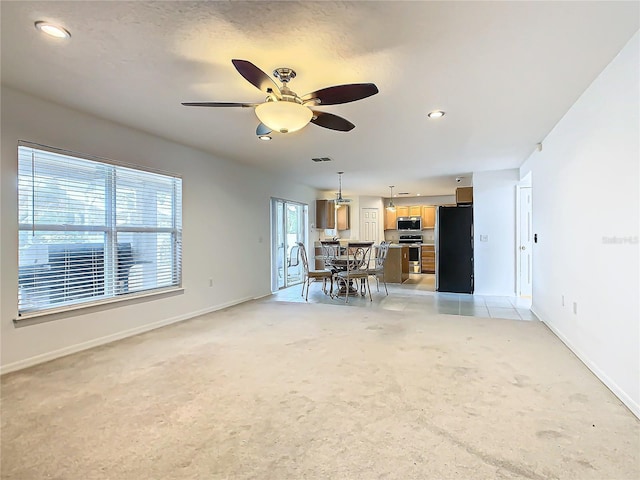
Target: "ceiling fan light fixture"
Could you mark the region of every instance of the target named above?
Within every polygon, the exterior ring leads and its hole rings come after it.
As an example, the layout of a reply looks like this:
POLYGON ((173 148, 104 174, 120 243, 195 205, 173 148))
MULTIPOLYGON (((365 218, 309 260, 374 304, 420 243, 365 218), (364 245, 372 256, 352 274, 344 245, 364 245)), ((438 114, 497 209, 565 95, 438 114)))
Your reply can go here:
POLYGON ((256 115, 261 122, 273 130, 282 133, 289 133, 297 131, 305 127, 311 121, 313 114, 309 108, 296 102, 288 101, 270 101, 258 105, 255 109, 256 115))

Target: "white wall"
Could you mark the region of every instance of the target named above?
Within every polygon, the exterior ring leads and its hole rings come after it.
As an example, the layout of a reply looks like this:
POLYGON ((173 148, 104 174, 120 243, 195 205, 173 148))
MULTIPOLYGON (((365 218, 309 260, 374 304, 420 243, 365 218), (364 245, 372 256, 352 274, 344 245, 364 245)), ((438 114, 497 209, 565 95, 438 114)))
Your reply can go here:
POLYGON ((518 168, 505 170, 484 172, 474 172, 473 177, 474 252, 474 293, 481 295, 512 296, 516 294, 516 186, 520 180, 518 168), (481 241, 482 236, 486 236, 487 241, 481 241))
POLYGON ((1 215, 0 252, 1 291, 0 296, 0 325, 1 347, 0 366, 4 372, 167 323, 183 319, 270 293, 270 196, 308 203, 310 215, 314 215, 316 190, 282 181, 276 175, 216 158, 211 155, 29 96, 3 86, 1 112, 1 182, 0 211, 1 215), (183 175, 183 294, 133 301, 77 311, 72 314, 58 315, 56 320, 20 327, 13 326, 17 313, 17 143, 19 139, 138 165, 148 166, 183 175), (214 278, 214 286, 209 288, 209 278, 214 278))
POLYGON ((543 151, 533 153, 520 170, 532 172, 533 200, 533 231, 539 236, 533 251, 533 310, 636 415, 640 417, 640 373, 639 256, 638 236, 640 211, 639 204, 640 123, 639 118, 640 64, 639 33, 630 42, 584 93, 543 142, 543 151), (577 313, 572 312, 574 301, 577 305, 577 313))

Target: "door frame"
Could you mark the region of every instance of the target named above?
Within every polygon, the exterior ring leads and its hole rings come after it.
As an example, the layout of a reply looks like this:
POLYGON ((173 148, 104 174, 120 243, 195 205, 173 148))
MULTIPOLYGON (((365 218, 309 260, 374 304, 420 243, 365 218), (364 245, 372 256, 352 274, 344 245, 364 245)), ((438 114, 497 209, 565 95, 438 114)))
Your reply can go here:
POLYGON ((284 225, 281 227, 286 227, 286 211, 288 205, 294 205, 302 208, 302 224, 300 232, 303 238, 298 240, 307 246, 309 237, 309 208, 307 204, 293 200, 289 200, 276 197, 271 197, 270 202, 270 222, 271 236, 270 240, 271 246, 271 291, 274 292, 302 283, 302 277, 299 282, 287 285, 287 269, 286 265, 287 257, 284 250, 287 246, 286 231, 284 233, 283 257, 282 274, 284 283, 282 287, 278 286, 279 271, 278 262, 277 225, 276 225, 278 218, 277 206, 281 201, 283 208, 283 219, 284 225))

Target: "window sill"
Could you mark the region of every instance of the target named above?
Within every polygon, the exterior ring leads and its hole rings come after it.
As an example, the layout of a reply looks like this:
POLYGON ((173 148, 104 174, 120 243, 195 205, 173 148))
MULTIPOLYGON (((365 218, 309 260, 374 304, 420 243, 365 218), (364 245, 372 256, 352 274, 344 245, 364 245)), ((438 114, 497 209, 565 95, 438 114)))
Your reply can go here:
POLYGON ((180 294, 184 293, 184 287, 170 287, 151 291, 141 292, 138 294, 129 294, 121 296, 111 297, 106 299, 70 305, 30 312, 23 313, 13 320, 15 325, 32 324, 41 322, 28 322, 31 320, 44 319, 55 315, 59 315, 70 312, 75 312, 100 306, 133 301, 140 299, 169 295, 180 294))

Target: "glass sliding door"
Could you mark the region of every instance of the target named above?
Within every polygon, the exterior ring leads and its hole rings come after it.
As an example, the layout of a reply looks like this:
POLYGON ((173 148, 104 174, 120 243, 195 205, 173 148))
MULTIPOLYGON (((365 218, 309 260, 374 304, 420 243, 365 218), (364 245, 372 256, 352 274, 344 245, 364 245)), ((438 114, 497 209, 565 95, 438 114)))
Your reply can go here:
POLYGON ((304 277, 304 271, 302 263, 297 251, 296 242, 306 243, 306 238, 308 215, 307 205, 295 202, 272 198, 272 291, 276 291, 302 282, 304 277))

